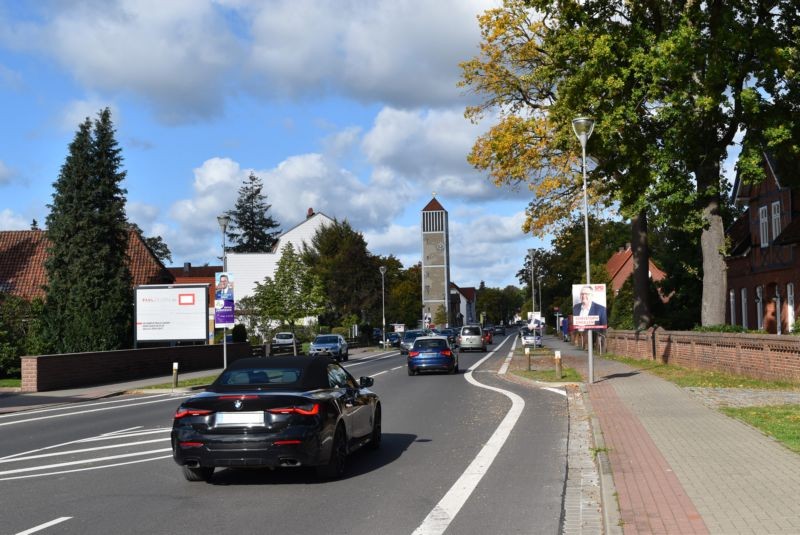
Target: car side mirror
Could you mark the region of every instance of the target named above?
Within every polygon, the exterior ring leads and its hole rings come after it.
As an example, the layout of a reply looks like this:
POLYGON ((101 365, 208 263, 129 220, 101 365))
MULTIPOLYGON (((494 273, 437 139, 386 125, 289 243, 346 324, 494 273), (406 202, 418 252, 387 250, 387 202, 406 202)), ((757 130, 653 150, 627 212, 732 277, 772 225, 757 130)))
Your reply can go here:
POLYGON ((374 385, 374 379, 375 378, 362 376, 359 380, 360 385, 363 389, 364 388, 370 387, 374 385))

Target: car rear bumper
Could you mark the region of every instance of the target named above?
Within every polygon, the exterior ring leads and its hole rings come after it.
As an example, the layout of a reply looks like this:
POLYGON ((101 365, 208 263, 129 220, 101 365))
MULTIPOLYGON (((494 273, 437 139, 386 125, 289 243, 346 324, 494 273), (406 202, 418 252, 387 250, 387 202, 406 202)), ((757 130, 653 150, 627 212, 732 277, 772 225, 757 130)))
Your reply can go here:
POLYGON ((413 357, 408 359, 408 367, 413 371, 433 371, 437 370, 446 371, 452 371, 455 367, 457 362, 457 358, 447 357, 413 357))

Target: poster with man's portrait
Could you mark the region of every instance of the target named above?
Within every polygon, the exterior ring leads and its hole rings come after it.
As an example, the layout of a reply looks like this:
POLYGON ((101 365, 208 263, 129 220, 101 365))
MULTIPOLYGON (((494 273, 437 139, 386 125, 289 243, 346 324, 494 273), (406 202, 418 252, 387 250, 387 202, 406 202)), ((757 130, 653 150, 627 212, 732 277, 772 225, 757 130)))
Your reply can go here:
POLYGON ((233 275, 228 272, 219 272, 215 274, 215 323, 216 327, 226 327, 231 328, 234 324, 234 295, 233 291, 234 287, 233 275))
POLYGON ((590 329, 604 329, 608 327, 606 301, 606 284, 579 284, 572 287, 573 303, 573 313, 572 324, 574 328, 579 330, 590 329))

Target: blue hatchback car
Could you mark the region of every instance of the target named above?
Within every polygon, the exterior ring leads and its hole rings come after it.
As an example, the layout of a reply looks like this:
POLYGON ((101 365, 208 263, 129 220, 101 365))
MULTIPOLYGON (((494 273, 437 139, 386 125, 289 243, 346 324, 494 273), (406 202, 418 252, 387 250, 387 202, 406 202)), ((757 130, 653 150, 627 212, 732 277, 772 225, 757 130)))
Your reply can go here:
POLYGON ((457 373, 459 369, 458 357, 458 353, 454 345, 451 345, 446 336, 422 336, 415 339, 413 346, 408 353, 407 363, 409 376, 415 375, 421 371, 445 371, 451 373, 457 373))

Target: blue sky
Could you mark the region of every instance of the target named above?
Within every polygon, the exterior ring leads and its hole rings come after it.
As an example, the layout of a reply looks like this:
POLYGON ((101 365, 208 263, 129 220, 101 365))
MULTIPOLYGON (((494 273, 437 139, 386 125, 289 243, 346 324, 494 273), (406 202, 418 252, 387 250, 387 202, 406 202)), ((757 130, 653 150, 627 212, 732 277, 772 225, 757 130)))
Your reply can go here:
POLYGON ((0 98, 4 105, 0 139, 0 230, 28 229, 34 218, 43 226, 58 173, 80 121, 109 106, 125 161, 128 217, 150 235, 161 235, 172 251, 173 265, 218 263, 222 239, 215 217, 234 206, 239 186, 251 171, 263 179, 271 214, 286 231, 303 219, 309 207, 350 223, 365 236, 371 253, 396 256, 407 266, 420 261, 420 212, 434 192, 451 217, 451 279, 460 286, 517 284, 516 275, 528 248, 548 245, 520 231, 530 192, 497 187, 465 162, 474 140, 489 124, 473 125, 462 116, 469 97, 456 85, 460 74, 458 63, 477 55, 480 37, 476 16, 499 2, 486 0, 132 0, 36 1, 0 0, 0 98))

